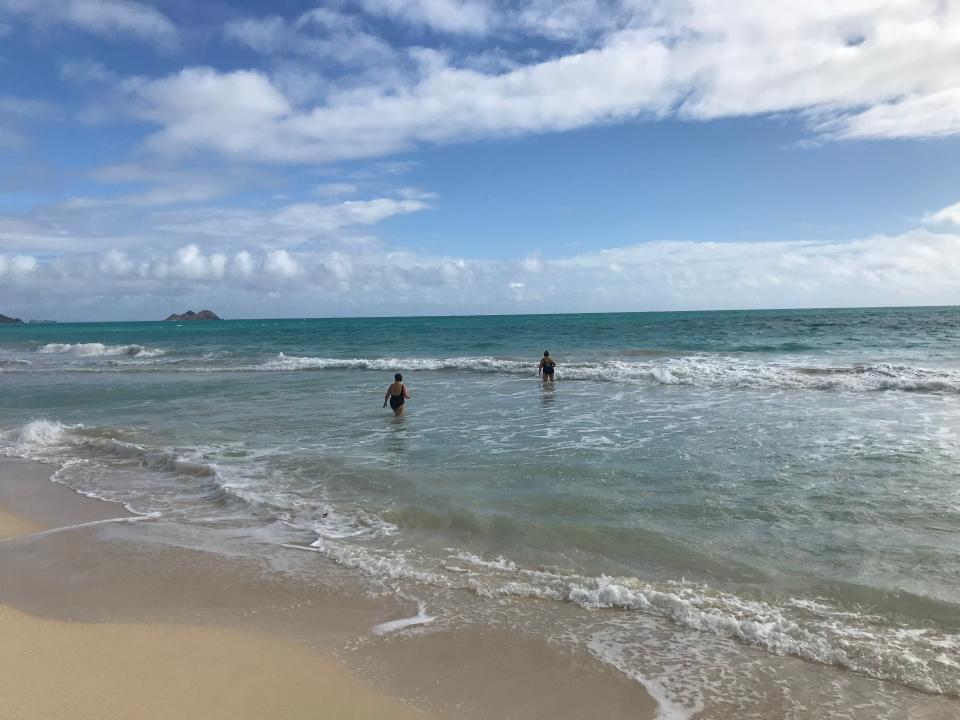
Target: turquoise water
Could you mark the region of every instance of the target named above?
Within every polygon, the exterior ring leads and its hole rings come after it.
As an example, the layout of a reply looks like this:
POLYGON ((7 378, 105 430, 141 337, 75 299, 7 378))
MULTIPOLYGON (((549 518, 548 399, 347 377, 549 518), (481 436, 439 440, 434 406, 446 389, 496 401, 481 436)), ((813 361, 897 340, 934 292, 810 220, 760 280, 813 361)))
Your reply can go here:
MULTIPOLYGON (((226 548, 246 543, 308 548, 367 577, 400 581, 429 592, 452 589, 526 609, 529 599, 609 610, 610 626, 581 637, 592 652, 659 692, 665 714, 690 715, 720 690, 685 675, 677 687, 678 665, 702 663, 707 648, 795 657, 883 681, 884 686, 955 697, 960 690, 960 308, 886 309, 378 319, 293 320, 0 326, 0 451, 57 463, 56 479, 83 492, 114 499, 189 532, 201 527, 226 548), (399 370, 413 395, 402 419, 381 408, 383 392, 399 370), (546 348, 558 361, 558 382, 542 384, 535 365, 546 348), (668 632, 669 646, 650 639, 668 632)), ((455 613, 439 595, 431 597, 433 614, 455 613)))

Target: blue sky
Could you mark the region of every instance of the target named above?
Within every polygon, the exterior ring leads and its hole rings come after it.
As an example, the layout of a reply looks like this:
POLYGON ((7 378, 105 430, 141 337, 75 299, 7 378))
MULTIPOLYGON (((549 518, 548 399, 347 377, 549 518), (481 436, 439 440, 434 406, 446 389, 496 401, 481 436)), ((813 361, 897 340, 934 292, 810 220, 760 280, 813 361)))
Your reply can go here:
POLYGON ((199 305, 231 317, 687 309, 960 303, 960 8, 937 0, 784 1, 658 0, 336 0, 332 2, 213 3, 119 0, 0 0, 0 313, 61 319, 149 319, 199 305))

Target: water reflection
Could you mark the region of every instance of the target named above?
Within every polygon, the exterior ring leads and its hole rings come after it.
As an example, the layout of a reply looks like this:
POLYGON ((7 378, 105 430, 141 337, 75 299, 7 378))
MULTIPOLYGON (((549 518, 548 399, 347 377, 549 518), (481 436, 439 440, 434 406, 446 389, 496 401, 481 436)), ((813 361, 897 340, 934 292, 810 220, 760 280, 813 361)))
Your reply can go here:
POLYGON ((544 408, 548 408, 552 406, 556 398, 555 393, 555 386, 553 382, 543 382, 541 385, 541 392, 540 394, 541 402, 544 408))

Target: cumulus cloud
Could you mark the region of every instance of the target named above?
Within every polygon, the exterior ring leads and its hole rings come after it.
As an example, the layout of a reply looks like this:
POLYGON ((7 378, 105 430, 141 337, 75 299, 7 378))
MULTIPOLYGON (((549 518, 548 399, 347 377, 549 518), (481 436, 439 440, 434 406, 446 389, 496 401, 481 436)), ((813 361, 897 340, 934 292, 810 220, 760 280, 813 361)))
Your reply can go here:
POLYGON ((18 255, 8 258, 0 254, 0 277, 5 277, 12 280, 16 280, 21 279, 33 273, 38 268, 38 261, 34 257, 27 255, 18 255))
POLYGON ((280 278, 293 278, 297 276, 301 273, 301 268, 295 259, 285 250, 276 250, 268 252, 264 262, 264 270, 270 274, 280 278))
POLYGON ((41 27, 60 25, 72 26, 97 35, 117 39, 124 39, 133 36, 146 40, 164 43, 172 41, 176 34, 176 27, 164 14, 149 5, 131 0, 0 0, 0 12, 15 17, 23 18, 41 27))
MULTIPOLYGON (((917 230, 898 236, 876 236, 845 242, 780 242, 758 243, 654 242, 548 259, 524 257, 495 261, 416 253, 405 249, 359 245, 298 250, 245 248, 233 251, 203 248, 193 242, 162 254, 112 250, 92 258, 83 254, 53 262, 22 256, 0 259, 0 274, 6 279, 16 273, 19 304, 32 299, 92 300, 105 294, 120 303, 101 308, 104 317, 121 312, 124 297, 134 302, 145 296, 179 297, 198 292, 228 314, 237 315, 229 303, 251 303, 271 292, 282 291, 288 314, 382 313, 386 297, 394 313, 515 312, 534 303, 559 311, 638 310, 831 306, 885 304, 956 304, 960 299, 960 235, 917 230)), ((0 302, 13 298, 3 290, 12 285, 0 283, 0 302)))
POLYGON ((960 225, 960 201, 941 209, 924 217, 924 221, 931 224, 948 223, 956 225, 960 225))
POLYGON ((123 251, 115 249, 110 249, 104 256, 100 263, 100 268, 102 272, 112 275, 127 275, 133 270, 134 265, 123 251))

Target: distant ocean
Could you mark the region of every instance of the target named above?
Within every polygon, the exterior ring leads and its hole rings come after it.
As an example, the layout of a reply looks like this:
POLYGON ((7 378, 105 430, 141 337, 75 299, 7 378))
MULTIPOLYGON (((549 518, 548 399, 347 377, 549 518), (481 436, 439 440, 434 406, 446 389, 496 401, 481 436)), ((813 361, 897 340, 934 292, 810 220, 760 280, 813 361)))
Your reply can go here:
POLYGON ((410 318, 63 324, 0 326, 0 452, 53 462, 59 483, 161 518, 184 543, 202 541, 217 552, 253 552, 268 545, 307 565, 323 557, 355 570, 358 582, 395 582, 416 595, 428 615, 463 622, 526 623, 579 605, 556 642, 577 644, 649 688, 665 717, 687 717, 704 708, 716 716, 761 717, 753 704, 760 687, 800 717, 908 717, 916 697, 960 696, 960 308, 922 308, 410 318), (400 372, 413 395, 399 420, 380 404, 394 372, 400 372), (547 349, 559 364, 554 385, 539 383, 535 365, 547 349), (807 671, 817 697, 797 691, 807 671), (457 598, 470 598, 471 613, 458 613, 457 598), (875 702, 867 715, 851 710, 875 702))

